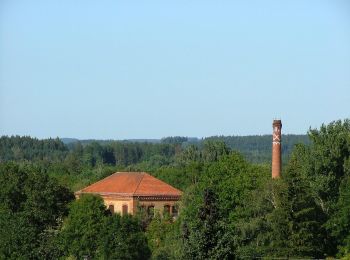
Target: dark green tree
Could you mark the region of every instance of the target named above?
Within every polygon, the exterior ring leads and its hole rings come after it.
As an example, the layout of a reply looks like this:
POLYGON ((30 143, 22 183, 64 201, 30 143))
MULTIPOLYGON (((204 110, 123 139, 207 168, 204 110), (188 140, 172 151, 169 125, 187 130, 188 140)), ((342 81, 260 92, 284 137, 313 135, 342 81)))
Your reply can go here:
POLYGON ((326 224, 332 221, 333 215, 339 213, 340 193, 341 184, 346 182, 345 179, 349 176, 350 168, 350 120, 339 121, 339 120, 326 125, 322 125, 319 129, 313 129, 309 131, 311 143, 309 146, 301 145, 297 146, 292 155, 290 165, 294 170, 293 178, 302 180, 305 185, 303 189, 311 199, 321 210, 317 215, 317 219, 318 225, 323 227, 319 229, 319 233, 324 242, 319 244, 319 248, 323 246, 323 251, 325 255, 334 256, 337 251, 337 241, 343 241, 338 235, 342 236, 341 233, 335 233, 331 224, 326 224))
POLYGON ((13 163, 8 163, 0 165, 0 204, 0 258, 5 259, 45 259, 53 257, 52 253, 54 246, 53 241, 57 233, 62 219, 67 213, 67 204, 74 198, 72 193, 67 189, 57 184, 57 182, 35 168, 31 166, 19 166, 13 163), (50 247, 43 247, 44 243, 50 247))
POLYGON ((149 259, 151 252, 148 246, 146 237, 142 230, 140 223, 137 218, 130 215, 125 216, 121 216, 118 214, 107 217, 100 232, 100 236, 98 248, 98 258, 103 259, 110 260, 114 259, 119 260, 138 260, 149 259))
POLYGON ((164 245, 161 245, 164 243, 165 237, 171 224, 171 220, 170 217, 166 216, 165 218, 162 217, 159 212, 156 212, 155 215, 147 227, 146 233, 149 245, 152 251, 153 252, 154 252, 164 245))
POLYGON ((73 256, 80 260, 84 256, 95 257, 101 233, 106 217, 108 213, 101 197, 90 195, 83 195, 81 198, 75 201, 70 205, 69 214, 65 220, 58 241, 65 256, 73 256))
POLYGON ((350 257, 350 175, 343 180, 340 188, 340 192, 339 197, 337 203, 334 208, 335 208, 334 213, 328 222, 327 225, 328 228, 337 241, 338 249, 338 257, 345 256, 350 257))
POLYGON ((229 154, 229 149, 223 141, 218 141, 206 140, 205 142, 204 140, 203 146, 202 157, 205 162, 214 162, 219 160, 220 158, 229 154))
POLYGON ((230 250, 226 243, 222 225, 219 212, 217 195, 210 189, 208 188, 204 190, 201 202, 193 207, 191 212, 189 212, 184 216, 183 223, 184 251, 184 259, 222 259, 227 258, 230 253, 230 250))
POLYGON ((293 179, 293 183, 289 183, 283 180, 269 180, 258 189, 252 192, 251 196, 245 201, 244 206, 237 209, 236 215, 236 219, 233 223, 235 237, 236 253, 239 258, 271 257, 318 258, 323 257, 322 237, 320 233, 322 229, 318 222, 318 215, 321 211, 312 198, 304 189, 305 185, 299 180, 293 179))

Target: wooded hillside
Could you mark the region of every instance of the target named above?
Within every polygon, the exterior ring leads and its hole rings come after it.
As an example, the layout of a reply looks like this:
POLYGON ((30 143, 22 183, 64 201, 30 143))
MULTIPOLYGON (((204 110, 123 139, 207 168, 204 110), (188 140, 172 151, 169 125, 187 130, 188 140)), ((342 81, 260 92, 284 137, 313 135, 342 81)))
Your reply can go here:
POLYGON ((281 179, 271 179, 270 154, 271 138, 266 136, 244 137, 211 137, 198 141, 180 137, 165 138, 158 143, 109 141, 102 144, 96 141, 82 145, 79 141, 68 146, 58 139, 39 140, 27 137, 1 137, 0 186, 0 259, 80 259, 84 256, 99 259, 208 259, 304 258, 350 257, 350 120, 334 122, 309 131, 308 136, 284 136, 285 158, 281 179), (77 201, 73 200, 73 191, 105 177, 118 170, 129 171, 146 171, 183 191, 179 217, 176 221, 161 212, 156 212, 152 218, 146 218, 142 215, 130 216, 111 215, 99 197, 87 196, 77 201), (240 147, 241 153, 230 147, 240 147), (260 160, 264 163, 253 163, 260 160))

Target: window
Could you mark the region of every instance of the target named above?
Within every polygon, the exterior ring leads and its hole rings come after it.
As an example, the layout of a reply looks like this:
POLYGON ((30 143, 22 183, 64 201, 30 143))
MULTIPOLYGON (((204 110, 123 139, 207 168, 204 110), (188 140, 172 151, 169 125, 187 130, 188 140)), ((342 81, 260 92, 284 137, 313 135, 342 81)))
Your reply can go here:
POLYGON ((177 217, 178 215, 178 208, 175 204, 173 207, 172 205, 172 215, 173 217, 177 217))
POLYGON ((165 216, 167 214, 170 215, 170 206, 168 205, 164 205, 164 212, 163 210, 165 216))
POLYGON ((128 214, 128 205, 123 205, 122 208, 122 214, 123 216, 128 214))
POLYGON ((108 210, 112 213, 114 213, 114 205, 112 204, 108 206, 108 210))
POLYGON ((153 217, 154 215, 154 206, 148 206, 148 211, 147 209, 148 216, 153 217))

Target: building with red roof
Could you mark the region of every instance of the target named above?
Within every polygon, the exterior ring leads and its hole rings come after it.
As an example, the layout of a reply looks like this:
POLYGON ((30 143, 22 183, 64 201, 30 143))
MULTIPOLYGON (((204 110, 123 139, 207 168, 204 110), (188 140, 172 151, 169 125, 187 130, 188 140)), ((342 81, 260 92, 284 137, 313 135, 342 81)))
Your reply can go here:
POLYGON ((175 217, 178 215, 178 202, 181 198, 182 192, 168 184, 144 172, 117 172, 76 192, 75 194, 78 199, 83 194, 95 194, 101 196, 103 199, 105 204, 112 213, 129 214, 135 214, 139 209, 144 210, 149 214, 154 214, 155 209, 161 213, 166 212, 175 217))

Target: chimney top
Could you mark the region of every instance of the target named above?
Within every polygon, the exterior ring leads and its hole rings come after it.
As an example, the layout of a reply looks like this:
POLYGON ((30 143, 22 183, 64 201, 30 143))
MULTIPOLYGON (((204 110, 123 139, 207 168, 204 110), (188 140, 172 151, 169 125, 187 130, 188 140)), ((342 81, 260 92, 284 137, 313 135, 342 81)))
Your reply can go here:
POLYGON ((282 126, 282 121, 279 119, 274 119, 273 122, 273 126, 277 125, 278 127, 278 125, 281 126, 282 126))

